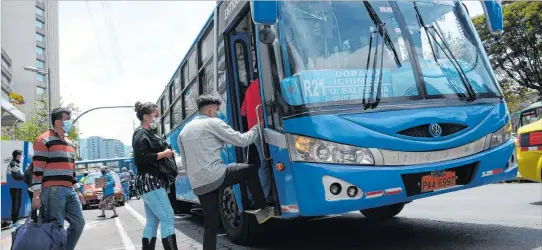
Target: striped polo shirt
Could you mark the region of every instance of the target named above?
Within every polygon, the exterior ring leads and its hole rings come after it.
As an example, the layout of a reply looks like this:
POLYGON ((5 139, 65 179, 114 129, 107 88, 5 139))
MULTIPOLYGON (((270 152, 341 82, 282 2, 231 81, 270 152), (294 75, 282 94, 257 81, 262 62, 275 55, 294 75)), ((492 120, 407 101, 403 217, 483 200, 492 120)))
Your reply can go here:
POLYGON ((73 187, 77 190, 79 187, 74 169, 75 165, 75 158, 73 144, 67 137, 61 136, 55 131, 51 129, 40 135, 36 140, 33 146, 34 153, 33 160, 34 169, 33 173, 32 188, 34 190, 40 190, 43 188, 51 186, 60 186, 73 187))

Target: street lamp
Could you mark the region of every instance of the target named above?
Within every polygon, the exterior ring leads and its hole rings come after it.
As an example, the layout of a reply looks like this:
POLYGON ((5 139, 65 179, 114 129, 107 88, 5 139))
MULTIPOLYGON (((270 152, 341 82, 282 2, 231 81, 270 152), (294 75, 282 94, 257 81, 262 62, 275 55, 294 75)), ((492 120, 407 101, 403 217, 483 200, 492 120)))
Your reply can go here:
POLYGON ((36 73, 39 73, 47 76, 47 81, 46 86, 47 84, 48 98, 48 115, 49 127, 53 128, 52 127, 51 114, 51 85, 50 76, 49 71, 50 73, 50 69, 49 67, 47 71, 43 71, 35 67, 31 67, 28 66, 24 67, 24 70, 36 73))

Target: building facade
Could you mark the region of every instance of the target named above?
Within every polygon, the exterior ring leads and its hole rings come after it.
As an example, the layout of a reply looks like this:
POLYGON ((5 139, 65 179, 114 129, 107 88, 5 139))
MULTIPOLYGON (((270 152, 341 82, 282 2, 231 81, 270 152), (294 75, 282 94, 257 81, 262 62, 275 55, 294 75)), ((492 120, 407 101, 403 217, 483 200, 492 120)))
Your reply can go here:
MULTIPOLYGON (((20 105, 20 110, 28 116, 32 113, 36 101, 43 100, 48 101, 47 78, 47 73, 49 74, 52 106, 60 105, 59 65, 58 0, 36 0, 34 1, 1 1, 1 38, 2 50, 11 58, 11 78, 9 82, 10 91, 24 100, 24 104, 20 105), (34 67, 40 72, 25 71, 25 67, 34 67)), ((8 78, 3 75, 2 82, 8 78)), ((38 102, 39 106, 44 102, 38 102)), ((47 107, 43 105, 39 107, 47 107)))
POLYGON ((93 136, 86 139, 80 139, 79 141, 81 158, 85 160, 107 159, 111 159, 116 158, 125 157, 125 153, 124 144, 120 140, 114 139, 109 139, 97 136, 93 136))
POLYGON ((20 111, 17 107, 13 105, 12 98, 10 94, 12 95, 13 91, 11 87, 12 73, 12 60, 2 47, 1 52, 1 90, 2 90, 0 102, 1 102, 1 117, 2 135, 9 139, 13 139, 14 127, 18 122, 24 122, 26 118, 25 114, 20 111))
POLYGON ((104 139, 101 144, 100 147, 100 159, 110 159, 115 158, 124 157, 124 145, 120 140, 114 139, 104 139))

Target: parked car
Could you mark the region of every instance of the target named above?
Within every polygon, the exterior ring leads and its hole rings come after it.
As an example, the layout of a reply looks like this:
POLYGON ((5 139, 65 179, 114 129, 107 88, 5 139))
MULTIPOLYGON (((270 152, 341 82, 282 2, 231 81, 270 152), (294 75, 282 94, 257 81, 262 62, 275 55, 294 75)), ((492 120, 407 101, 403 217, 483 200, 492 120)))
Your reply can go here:
MULTIPOLYGON (((103 175, 99 172, 93 172, 88 175, 83 186, 83 192, 84 202, 83 209, 88 209, 92 206, 97 206, 103 197, 103 188, 96 188, 95 183, 96 179, 103 175)), ((110 176, 111 175, 115 181, 114 191, 115 193, 114 195, 117 201, 120 206, 125 206, 125 198, 121 184, 119 176, 114 172, 110 172, 110 176)))
POLYGON ((542 102, 538 102, 523 110, 520 113, 518 121, 518 126, 516 142, 516 148, 518 163, 519 174, 520 174, 522 178, 538 182, 542 182, 542 106, 542 102))

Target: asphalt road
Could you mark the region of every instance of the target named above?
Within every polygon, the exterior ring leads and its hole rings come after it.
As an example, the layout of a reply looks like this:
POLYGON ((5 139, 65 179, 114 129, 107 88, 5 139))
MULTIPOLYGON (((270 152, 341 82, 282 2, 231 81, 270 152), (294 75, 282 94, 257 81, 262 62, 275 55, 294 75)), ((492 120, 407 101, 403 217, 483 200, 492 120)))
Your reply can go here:
MULTIPOLYGON (((313 219, 300 219, 292 221, 275 220, 268 222, 254 240, 255 244, 252 248, 237 246, 229 241, 226 235, 219 234, 219 249, 447 249, 489 249, 493 250, 536 249, 542 250, 542 184, 495 184, 474 189, 462 191, 416 201, 407 205, 401 214, 395 219, 382 223, 369 222, 358 212, 313 219)), ((84 212, 87 225, 77 248, 83 250, 122 250, 141 249, 141 236, 145 220, 142 201, 132 200, 129 204, 119 209, 119 219, 98 219, 99 210, 89 210, 84 212)), ((191 214, 176 217, 175 225, 179 249, 187 250, 201 249, 203 217, 195 209, 191 214)), ((10 244, 9 229, 2 232, 2 249, 10 244)), ((163 249, 159 242, 156 249, 163 249)))

